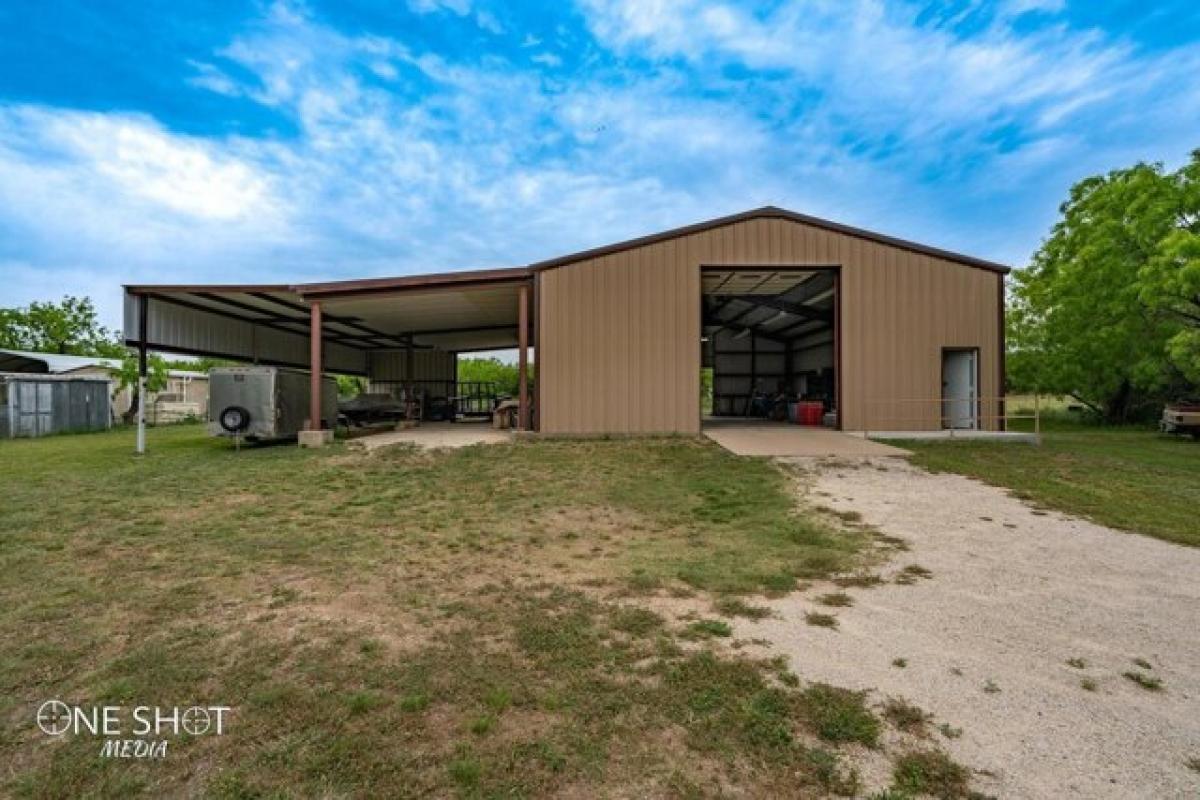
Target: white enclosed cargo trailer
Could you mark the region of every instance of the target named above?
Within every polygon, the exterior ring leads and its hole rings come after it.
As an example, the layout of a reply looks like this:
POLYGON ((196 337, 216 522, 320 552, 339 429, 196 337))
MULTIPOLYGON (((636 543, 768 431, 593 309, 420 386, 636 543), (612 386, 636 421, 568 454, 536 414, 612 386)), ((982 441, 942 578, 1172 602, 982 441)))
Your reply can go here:
MULTIPOLYGON (((209 431, 215 436, 239 436, 250 441, 292 438, 306 428, 309 417, 309 373, 300 370, 263 366, 213 368, 210 373, 209 431)), ((321 428, 334 430, 337 417, 337 384, 333 378, 322 378, 321 428)))

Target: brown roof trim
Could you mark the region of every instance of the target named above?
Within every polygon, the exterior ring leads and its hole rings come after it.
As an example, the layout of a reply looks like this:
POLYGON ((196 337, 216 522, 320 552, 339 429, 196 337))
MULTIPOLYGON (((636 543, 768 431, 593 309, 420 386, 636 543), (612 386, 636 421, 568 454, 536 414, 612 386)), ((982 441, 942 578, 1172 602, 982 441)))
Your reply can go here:
POLYGON ((215 284, 176 285, 168 284, 150 284, 134 285, 126 284, 122 286, 127 292, 138 294, 150 292, 155 293, 194 293, 198 292, 235 293, 275 292, 294 293, 293 287, 286 285, 261 285, 215 284))
POLYGON ((533 273, 525 267, 516 267, 445 273, 426 274, 385 278, 377 278, 295 285, 290 289, 306 297, 349 295, 392 290, 452 288, 463 286, 511 282, 530 279, 533 273))
POLYGON ((1011 268, 1005 265, 897 238, 772 206, 759 208, 609 245, 591 249, 531 264, 529 270, 541 271, 648 245, 753 219, 773 218, 787 220, 874 242, 1003 274, 1010 272, 1011 268))

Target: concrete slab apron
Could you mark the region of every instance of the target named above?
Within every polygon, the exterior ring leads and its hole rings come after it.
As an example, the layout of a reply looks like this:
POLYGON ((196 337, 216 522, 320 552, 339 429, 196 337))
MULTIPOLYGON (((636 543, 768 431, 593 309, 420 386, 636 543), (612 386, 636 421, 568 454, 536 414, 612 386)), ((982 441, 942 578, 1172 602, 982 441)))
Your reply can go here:
POLYGON ((860 512, 865 522, 910 544, 880 571, 887 579, 908 563, 931 569, 933 577, 911 584, 849 590, 856 604, 850 608, 828 610, 811 599, 828 589, 820 585, 772 603, 780 617, 759 623, 738 622, 736 635, 771 640, 770 652, 785 654, 801 678, 872 690, 875 700, 901 695, 964 733, 954 740, 933 731, 933 739, 964 764, 991 774, 978 777, 980 789, 1004 798, 1200 798, 1200 774, 1187 766, 1189 759, 1200 757, 1200 550, 1118 531, 1075 518, 1034 510, 1000 489, 955 475, 931 475, 897 458, 850 466, 806 464, 817 472, 811 500, 841 510, 860 512), (836 612, 840 627, 834 631, 805 625, 804 612, 818 610, 836 612), (1160 678, 1163 691, 1148 691, 1122 675, 1131 670, 1160 678), (1067 659, 1084 659, 1084 668, 1068 666, 1067 659), (1096 682, 1094 692, 1082 687, 1084 679, 1096 682), (1138 667, 1133 659, 1146 659, 1152 668, 1138 667), (908 660, 904 669, 893 665, 896 658, 908 660))
POLYGON ((511 433, 479 424, 446 424, 423 425, 413 428, 373 434, 353 440, 351 444, 365 448, 369 452, 383 447, 406 444, 413 445, 426 449, 447 448, 456 448, 479 444, 507 443, 512 441, 511 433))
POLYGON ((703 434, 734 454, 749 456, 835 457, 854 458, 908 455, 907 450, 829 429, 797 426, 778 423, 754 423, 738 424, 722 423, 703 427, 703 434))

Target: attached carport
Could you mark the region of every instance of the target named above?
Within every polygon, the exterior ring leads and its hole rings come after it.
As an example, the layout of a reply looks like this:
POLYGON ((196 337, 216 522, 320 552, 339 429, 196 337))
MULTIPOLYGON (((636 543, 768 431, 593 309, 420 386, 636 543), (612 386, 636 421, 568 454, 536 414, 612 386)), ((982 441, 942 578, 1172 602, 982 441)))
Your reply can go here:
MULTIPOLYGON (((518 268, 296 285, 136 285, 125 286, 125 342, 139 351, 142 377, 146 374, 146 353, 151 350, 311 370, 310 408, 320 408, 320 375, 329 372, 364 376, 370 379, 383 375, 414 381, 419 374, 453 376, 458 353, 516 348, 518 352, 519 394, 518 429, 529 429, 531 418, 528 365, 531 336, 532 279, 529 270, 518 268)), ((144 431, 139 421, 138 450, 144 450, 144 431)))

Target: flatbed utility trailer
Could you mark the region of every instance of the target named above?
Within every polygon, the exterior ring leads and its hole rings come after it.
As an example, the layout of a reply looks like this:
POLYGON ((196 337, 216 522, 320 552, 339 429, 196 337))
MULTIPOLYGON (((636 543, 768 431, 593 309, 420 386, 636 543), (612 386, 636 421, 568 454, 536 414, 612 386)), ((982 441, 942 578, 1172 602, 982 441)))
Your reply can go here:
POLYGON ((1164 433, 1189 434, 1200 441, 1200 401, 1188 400, 1166 404, 1160 423, 1160 428, 1164 433))

